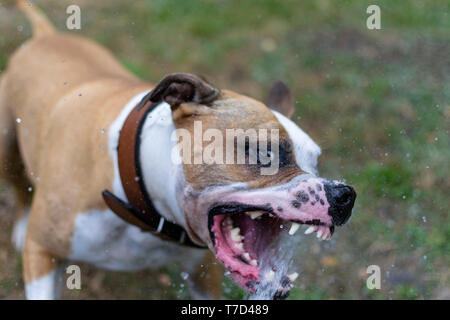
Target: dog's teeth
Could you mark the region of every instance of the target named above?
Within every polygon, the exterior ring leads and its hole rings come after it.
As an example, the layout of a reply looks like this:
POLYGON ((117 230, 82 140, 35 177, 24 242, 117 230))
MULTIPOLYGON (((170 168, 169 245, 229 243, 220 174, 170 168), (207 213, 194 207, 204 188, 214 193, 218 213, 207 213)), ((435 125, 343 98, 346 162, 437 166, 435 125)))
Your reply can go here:
POLYGON ((246 252, 243 254, 243 258, 248 261, 251 261, 251 258, 248 252, 246 252))
POLYGON ((242 242, 238 242, 240 243, 235 243, 235 245, 239 250, 244 251, 244 248, 242 242))
POLYGON ((258 264, 256 259, 254 259, 250 261, 250 264, 253 266, 257 266, 258 264))
POLYGON ((236 242, 240 242, 241 240, 240 232, 240 228, 235 228, 230 231, 230 232, 232 240, 236 242))
POLYGON ((271 270, 267 272, 264 277, 265 277, 266 280, 270 282, 274 280, 275 272, 272 270, 271 270))
POLYGON ((293 282, 298 278, 299 274, 296 272, 293 273, 287 276, 290 280, 292 282, 293 282))
POLYGON ((309 234, 313 232, 314 232, 315 228, 316 227, 310 226, 309 226, 305 232, 305 234, 309 234))
POLYGON ((250 213, 251 220, 252 218, 253 220, 257 218, 262 215, 263 215, 263 212, 257 211, 258 212, 254 212, 250 213))
POLYGON ((234 228, 231 230, 232 235, 233 234, 238 235, 240 234, 240 228, 238 227, 234 228))
POLYGON ((322 236, 322 240, 327 240, 328 236, 325 232, 322 236))
POLYGON ((294 235, 296 233, 300 226, 300 224, 296 223, 292 223, 291 227, 289 231, 289 235, 294 235))
POLYGON ((323 233, 322 229, 321 231, 320 229, 317 233, 317 238, 321 238, 323 233))

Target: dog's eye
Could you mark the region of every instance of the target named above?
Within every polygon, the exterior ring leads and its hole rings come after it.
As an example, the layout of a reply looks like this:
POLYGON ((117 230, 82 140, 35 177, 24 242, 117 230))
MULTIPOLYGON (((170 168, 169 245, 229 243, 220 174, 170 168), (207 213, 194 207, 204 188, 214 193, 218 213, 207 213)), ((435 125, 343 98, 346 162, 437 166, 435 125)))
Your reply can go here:
POLYGON ((262 167, 271 167, 274 162, 278 162, 279 167, 288 166, 292 161, 292 151, 292 147, 288 142, 282 141, 278 147, 278 152, 271 149, 271 145, 269 143, 267 146, 266 150, 261 150, 258 144, 256 153, 251 153, 249 145, 247 141, 245 144, 245 153, 249 164, 255 164, 254 162, 249 159, 253 156, 256 156, 256 163, 258 165, 262 167))
POLYGON ((263 152, 258 152, 257 163, 259 165, 262 167, 270 167, 272 163, 275 159, 274 157, 275 157, 274 153, 271 152, 273 151, 267 151, 266 154, 262 153, 263 152))

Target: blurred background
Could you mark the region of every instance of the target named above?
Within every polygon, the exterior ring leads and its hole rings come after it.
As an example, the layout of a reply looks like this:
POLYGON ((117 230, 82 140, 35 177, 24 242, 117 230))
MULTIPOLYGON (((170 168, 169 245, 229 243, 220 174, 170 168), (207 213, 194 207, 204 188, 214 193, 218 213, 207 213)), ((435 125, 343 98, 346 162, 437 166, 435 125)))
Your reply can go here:
MULTIPOLYGON (((330 243, 306 237, 295 260, 300 264, 300 275, 289 299, 450 299, 450 225, 449 221, 450 173, 450 1, 378 1, 372 0, 344 1, 322 0, 203 0, 91 1, 43 0, 33 2, 42 8, 59 30, 89 37, 109 48, 125 67, 143 79, 156 82, 165 74, 173 72, 203 73, 220 88, 226 88, 264 100, 272 81, 283 78, 290 86, 296 98, 295 121, 323 148, 318 167, 322 176, 345 181, 355 186, 358 196, 351 221, 338 230, 330 243), (81 30, 66 30, 66 7, 75 3, 81 7, 81 30), (381 30, 367 30, 367 7, 373 3, 381 7, 381 30), (381 270, 381 290, 368 290, 366 267, 377 264, 381 270)), ((160 270, 131 273, 107 272, 82 264, 82 290, 64 290, 63 299, 172 299, 189 298, 180 266, 171 266, 160 270)), ((10 240, 14 215, 12 191, 0 180, 0 299, 24 298, 20 255, 13 250, 10 240)), ((0 72, 5 69, 9 55, 31 35, 29 24, 10 1, 0 0, 0 72)), ((224 298, 241 298, 245 293, 225 279, 224 298)))

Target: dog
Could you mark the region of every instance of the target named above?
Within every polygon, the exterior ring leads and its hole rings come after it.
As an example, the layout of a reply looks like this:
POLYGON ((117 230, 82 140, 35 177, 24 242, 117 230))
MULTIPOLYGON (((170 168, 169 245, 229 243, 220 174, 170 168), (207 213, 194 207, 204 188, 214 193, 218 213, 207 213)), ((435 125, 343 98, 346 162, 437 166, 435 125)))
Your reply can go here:
MULTIPOLYGON (((56 299, 60 297, 62 272, 66 261, 82 261, 105 269, 128 271, 159 267, 180 261, 189 274, 191 293, 197 297, 220 298, 223 266, 234 281, 249 292, 254 292, 265 268, 260 258, 266 248, 278 238, 281 229, 286 228, 292 236, 302 224, 310 226, 305 233, 316 233, 319 239, 330 239, 336 226, 342 226, 350 217, 356 196, 353 188, 338 181, 328 180, 317 176, 317 159, 321 152, 317 144, 290 119, 295 109, 291 93, 284 83, 277 81, 270 91, 267 103, 227 90, 218 89, 202 76, 182 73, 169 74, 155 85, 142 81, 123 68, 106 49, 82 37, 58 33, 41 11, 24 1, 15 1, 33 25, 33 36, 14 53, 0 79, 0 160, 1 176, 10 182, 16 193, 19 217, 13 232, 13 241, 22 249, 25 290, 27 299, 56 299), (197 136, 199 122, 201 136, 211 129, 216 134, 226 136, 229 129, 259 129, 277 133, 276 138, 265 152, 256 152, 248 146, 248 137, 238 145, 235 136, 227 146, 237 147, 223 152, 234 157, 239 146, 243 145, 245 160, 251 154, 257 157, 255 163, 228 163, 197 161, 206 140, 194 140, 181 155, 179 140, 173 138, 174 132, 197 136), (276 161, 276 170, 270 174, 260 173, 276 161)), ((297 275, 285 275, 275 298, 286 297, 297 275)), ((260 142, 268 141, 263 135, 255 137, 260 142)))

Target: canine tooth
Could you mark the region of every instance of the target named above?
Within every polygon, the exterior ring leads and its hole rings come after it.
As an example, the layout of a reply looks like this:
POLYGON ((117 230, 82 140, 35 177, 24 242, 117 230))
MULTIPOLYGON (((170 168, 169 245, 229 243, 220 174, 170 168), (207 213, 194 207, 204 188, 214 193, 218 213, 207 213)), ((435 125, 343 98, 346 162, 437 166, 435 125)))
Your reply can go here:
POLYGON ((245 252, 243 255, 244 259, 248 261, 252 260, 251 259, 251 258, 248 252, 245 252))
POLYGON ((317 238, 321 238, 323 233, 322 229, 321 231, 320 229, 317 233, 317 238))
POLYGON ((300 224, 296 223, 292 223, 291 227, 289 231, 289 235, 294 235, 296 233, 300 226, 300 224))
POLYGON ((315 228, 313 226, 309 226, 305 232, 305 234, 309 234, 313 232, 314 232, 315 228))
POLYGON ((257 266, 258 264, 256 259, 254 259, 250 261, 250 264, 253 266, 257 266))
POLYGON ((267 281, 272 281, 274 280, 275 272, 272 270, 268 271, 265 275, 266 276, 264 276, 267 281))
POLYGON ((293 282, 298 278, 299 274, 297 272, 293 272, 295 273, 289 274, 287 277, 291 280, 289 281, 293 282))
POLYGON ((322 237, 322 240, 327 240, 328 238, 328 236, 325 232, 322 237))
POLYGON ((259 211, 255 212, 250 213, 251 220, 252 218, 253 220, 257 218, 262 215, 263 215, 263 213, 259 211))
POLYGON ((235 243, 235 245, 239 250, 244 251, 244 248, 242 242, 238 242, 240 243, 235 243))

